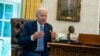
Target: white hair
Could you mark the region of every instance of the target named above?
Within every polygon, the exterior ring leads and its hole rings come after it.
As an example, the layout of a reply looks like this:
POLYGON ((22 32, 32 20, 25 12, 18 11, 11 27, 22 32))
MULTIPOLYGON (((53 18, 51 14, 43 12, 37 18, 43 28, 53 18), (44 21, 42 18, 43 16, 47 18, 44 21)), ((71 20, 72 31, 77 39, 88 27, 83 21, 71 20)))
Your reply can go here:
POLYGON ((47 9, 43 7, 41 7, 36 10, 36 15, 38 15, 41 10, 43 10, 47 11, 47 9))

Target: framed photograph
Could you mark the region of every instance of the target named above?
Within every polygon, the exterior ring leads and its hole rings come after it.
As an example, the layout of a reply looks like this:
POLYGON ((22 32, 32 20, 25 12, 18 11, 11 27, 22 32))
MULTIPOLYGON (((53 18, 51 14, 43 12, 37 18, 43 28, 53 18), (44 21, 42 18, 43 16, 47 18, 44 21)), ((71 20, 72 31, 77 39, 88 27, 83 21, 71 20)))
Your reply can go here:
POLYGON ((58 0, 57 11, 57 20, 69 21, 78 22, 80 21, 80 11, 81 3, 80 5, 81 1, 82 0, 58 0))

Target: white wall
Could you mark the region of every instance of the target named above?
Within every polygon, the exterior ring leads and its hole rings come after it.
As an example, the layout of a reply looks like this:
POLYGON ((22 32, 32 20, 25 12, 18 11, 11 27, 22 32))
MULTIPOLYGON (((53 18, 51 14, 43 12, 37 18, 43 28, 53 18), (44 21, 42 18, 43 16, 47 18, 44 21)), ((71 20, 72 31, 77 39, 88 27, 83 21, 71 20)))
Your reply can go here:
MULTIPOLYGON (((99 20, 98 24, 99 26, 97 27, 100 27, 100 4, 100 0, 99 0, 99 4, 98 11, 98 19, 99 17, 98 21, 99 20)), ((99 35, 100 33, 100 28, 99 29, 99 35)))
POLYGON ((75 27, 76 32, 79 33, 86 33, 97 34, 98 32, 98 18, 99 20, 98 15, 98 1, 100 0, 81 0, 81 7, 80 18, 80 22, 76 22, 62 21, 57 21, 56 18, 57 13, 56 15, 57 11, 57 1, 59 0, 43 0, 42 5, 40 6, 47 8, 48 10, 48 17, 47 21, 53 25, 55 31, 59 33, 66 33, 69 31, 67 29, 69 25, 74 25, 75 27))

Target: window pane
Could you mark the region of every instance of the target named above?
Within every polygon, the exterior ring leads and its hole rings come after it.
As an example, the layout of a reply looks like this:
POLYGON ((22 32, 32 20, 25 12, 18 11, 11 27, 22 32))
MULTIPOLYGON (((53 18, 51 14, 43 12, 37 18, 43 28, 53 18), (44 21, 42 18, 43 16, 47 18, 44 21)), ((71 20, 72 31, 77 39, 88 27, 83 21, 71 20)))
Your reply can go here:
POLYGON ((8 20, 12 18, 13 14, 13 5, 9 4, 6 4, 5 7, 5 19, 9 19, 8 20))
POLYGON ((10 22, 4 22, 4 31, 3 36, 6 37, 11 37, 11 27, 10 22))
POLYGON ((2 3, 0 3, 0 19, 4 18, 3 17, 3 16, 4 4, 2 3))
POLYGON ((7 38, 5 39, 3 39, 1 43, 2 44, 1 47, 2 45, 1 52, 1 56, 11 56, 10 52, 11 54, 11 46, 10 41, 11 43, 10 37, 9 39, 7 38))
POLYGON ((2 27, 2 22, 0 20, 0 35, 1 37, 2 27))

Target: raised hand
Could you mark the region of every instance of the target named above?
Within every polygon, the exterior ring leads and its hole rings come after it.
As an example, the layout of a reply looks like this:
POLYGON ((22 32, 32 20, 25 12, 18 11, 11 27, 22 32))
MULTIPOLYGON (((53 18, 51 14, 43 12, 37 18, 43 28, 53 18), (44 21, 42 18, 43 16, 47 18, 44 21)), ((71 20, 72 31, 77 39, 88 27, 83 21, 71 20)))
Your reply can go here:
POLYGON ((50 30, 51 35, 52 39, 56 39, 57 35, 55 31, 52 31, 50 30))
POLYGON ((44 36, 44 32, 43 32, 38 31, 33 34, 33 39, 37 39, 44 36))

